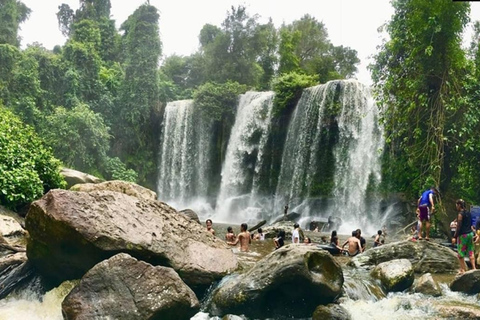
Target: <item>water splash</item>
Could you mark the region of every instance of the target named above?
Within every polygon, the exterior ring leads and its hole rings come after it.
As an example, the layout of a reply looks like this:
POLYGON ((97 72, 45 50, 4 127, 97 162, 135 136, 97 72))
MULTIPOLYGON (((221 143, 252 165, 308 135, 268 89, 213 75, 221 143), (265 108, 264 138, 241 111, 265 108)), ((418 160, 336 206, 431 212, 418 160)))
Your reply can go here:
POLYGON ((225 160, 222 167, 220 192, 217 201, 215 219, 219 221, 244 222, 252 218, 257 218, 260 209, 256 210, 251 208, 254 204, 259 182, 258 174, 263 162, 264 150, 270 132, 274 92, 248 92, 241 95, 234 124, 228 145, 225 160), (252 210, 257 212, 257 216, 251 216, 252 210))

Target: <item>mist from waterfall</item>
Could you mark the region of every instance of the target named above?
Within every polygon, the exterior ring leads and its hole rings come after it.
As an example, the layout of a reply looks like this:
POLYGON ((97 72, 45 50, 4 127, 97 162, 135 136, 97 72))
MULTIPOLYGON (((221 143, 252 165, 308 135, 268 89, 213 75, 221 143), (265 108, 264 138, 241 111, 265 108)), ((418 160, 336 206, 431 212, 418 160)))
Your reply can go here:
POLYGON ((206 201, 207 192, 209 185, 210 155, 212 148, 212 123, 200 115, 199 111, 195 109, 193 100, 182 100, 168 103, 165 109, 160 139, 160 148, 157 190, 159 200, 167 202, 180 210, 190 206, 199 211, 203 207, 211 211, 206 201))
POLYGON ((245 222, 251 219, 258 219, 261 207, 255 204, 259 181, 259 171, 263 162, 265 145, 270 131, 274 92, 254 92, 250 91, 240 96, 235 122, 233 126, 222 168, 220 189, 214 218, 219 221, 230 222, 245 222))

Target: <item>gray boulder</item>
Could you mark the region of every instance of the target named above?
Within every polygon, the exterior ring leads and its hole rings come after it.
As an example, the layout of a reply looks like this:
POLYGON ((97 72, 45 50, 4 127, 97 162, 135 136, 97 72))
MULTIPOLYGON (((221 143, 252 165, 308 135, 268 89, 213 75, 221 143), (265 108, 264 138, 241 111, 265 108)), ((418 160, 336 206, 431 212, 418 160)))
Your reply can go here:
POLYGON ((77 184, 70 188, 71 191, 80 191, 84 192, 101 191, 111 191, 123 193, 130 196, 136 197, 142 200, 157 200, 157 196, 155 192, 149 189, 136 184, 135 183, 118 180, 111 181, 107 181, 98 183, 91 183, 77 184))
POLYGON ((450 249, 435 243, 427 241, 413 241, 407 240, 387 244, 374 248, 366 250, 363 254, 356 256, 350 260, 349 265, 357 267, 369 267, 374 266, 380 263, 396 259, 407 259, 411 262, 416 273, 454 273, 458 268, 458 259, 455 252, 450 249))
POLYGON ((200 224, 200 221, 198 216, 197 213, 190 209, 186 209, 179 211, 179 212, 185 215, 194 221, 200 224))
POLYGON ((221 278, 237 268, 237 259, 228 245, 205 230, 202 226, 181 214, 166 204, 158 201, 144 200, 121 193, 109 191, 77 192, 62 190, 51 190, 39 200, 32 203, 26 218, 26 227, 30 234, 27 244, 27 257, 37 268, 41 274, 58 283, 65 280, 82 278, 83 274, 99 262, 121 252, 125 252, 141 260, 157 265, 171 267, 177 271, 185 282, 190 285, 208 285, 213 281, 221 278))
POLYGON ((480 293, 480 270, 471 270, 466 272, 462 275, 460 275, 454 279, 450 285, 451 290, 465 293, 470 294, 475 294, 480 293))
POLYGON ((67 189, 77 184, 90 183, 99 183, 103 181, 103 180, 97 177, 75 170, 67 168, 62 168, 60 173, 64 178, 67 183, 67 189))
POLYGON ((132 320, 157 319, 190 319, 199 309, 199 302, 193 291, 185 284, 174 270, 166 267, 154 266, 131 257, 127 254, 121 253, 96 265, 84 275, 79 284, 67 295, 62 304, 62 312, 65 319, 128 319, 132 320))
POLYGON ((436 283, 431 274, 432 273, 426 273, 419 278, 415 281, 413 286, 412 291, 416 293, 421 293, 423 294, 432 296, 437 297, 442 295, 442 292, 440 287, 437 282, 436 283))
POLYGON ((343 307, 337 304, 329 304, 327 305, 321 305, 316 308, 313 314, 312 319, 313 320, 350 320, 351 316, 349 312, 343 307))
POLYGON ((409 260, 405 259, 399 259, 397 260, 393 260, 381 263, 375 267, 371 274, 375 278, 379 279, 386 290, 388 292, 402 291, 409 288, 413 284, 414 280, 414 271, 412 265, 409 260))
POLYGON ((333 302, 341 293, 344 279, 341 267, 328 252, 316 249, 310 246, 298 245, 287 245, 271 253, 256 263, 252 269, 241 275, 226 280, 213 294, 210 307, 212 315, 220 315, 229 313, 236 314, 245 314, 248 318, 283 317, 310 317, 318 305, 333 302))

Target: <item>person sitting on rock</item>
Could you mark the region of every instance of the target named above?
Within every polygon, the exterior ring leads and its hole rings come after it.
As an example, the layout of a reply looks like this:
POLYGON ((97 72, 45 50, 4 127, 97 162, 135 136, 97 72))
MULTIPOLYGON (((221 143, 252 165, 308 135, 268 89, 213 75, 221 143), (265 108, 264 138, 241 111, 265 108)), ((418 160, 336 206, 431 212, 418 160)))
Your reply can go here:
POLYGON ((278 249, 284 246, 285 232, 284 230, 280 230, 276 238, 274 238, 275 249, 278 249))
POLYGON ((292 233, 292 243, 296 244, 300 243, 300 237, 299 228, 299 224, 297 223, 294 224, 294 229, 292 233))
POLYGON ((381 242, 383 239, 382 240, 380 239, 382 235, 382 230, 378 230, 377 233, 377 234, 375 238, 373 247, 381 246, 382 244, 382 242, 381 242))
POLYGON ((251 239, 250 234, 247 229, 248 229, 248 227, 246 223, 242 223, 240 227, 241 232, 238 235, 235 241, 231 242, 227 242, 227 244, 234 246, 236 246, 239 242, 240 244, 240 251, 245 252, 249 251, 249 246, 251 242, 251 239))
POLYGON ((347 251, 349 256, 354 256, 358 254, 363 252, 360 241, 356 236, 357 234, 357 230, 353 230, 355 231, 352 231, 352 236, 348 238, 342 246, 341 247, 343 251, 345 247, 348 243, 348 251, 347 251))
POLYGON ((362 249, 362 251, 365 251, 366 246, 366 242, 365 237, 364 239, 361 235, 361 231, 362 230, 358 229, 356 231, 356 236, 360 241, 362 249))

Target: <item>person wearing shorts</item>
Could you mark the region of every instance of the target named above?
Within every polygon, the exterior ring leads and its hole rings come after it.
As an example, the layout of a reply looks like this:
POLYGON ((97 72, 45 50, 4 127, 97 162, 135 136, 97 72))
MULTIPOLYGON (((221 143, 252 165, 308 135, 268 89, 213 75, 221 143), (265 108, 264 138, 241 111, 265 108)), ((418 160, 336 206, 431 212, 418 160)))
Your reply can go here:
POLYGON ((457 221, 457 226, 456 231, 454 236, 457 242, 457 249, 460 266, 459 274, 465 273, 467 268, 464 258, 468 255, 469 258, 472 265, 472 269, 476 269, 474 255, 474 244, 473 240, 474 236, 474 232, 472 230, 471 216, 470 212, 466 210, 466 205, 464 200, 460 199, 456 201, 456 208, 458 212, 457 221))
POLYGON ((438 193, 437 189, 434 187, 429 188, 431 189, 424 191, 418 200, 419 217, 420 223, 420 230, 418 239, 421 240, 423 239, 422 236, 423 227, 425 227, 425 240, 429 240, 430 224, 430 217, 433 212, 435 208, 433 198, 434 194, 438 193))

